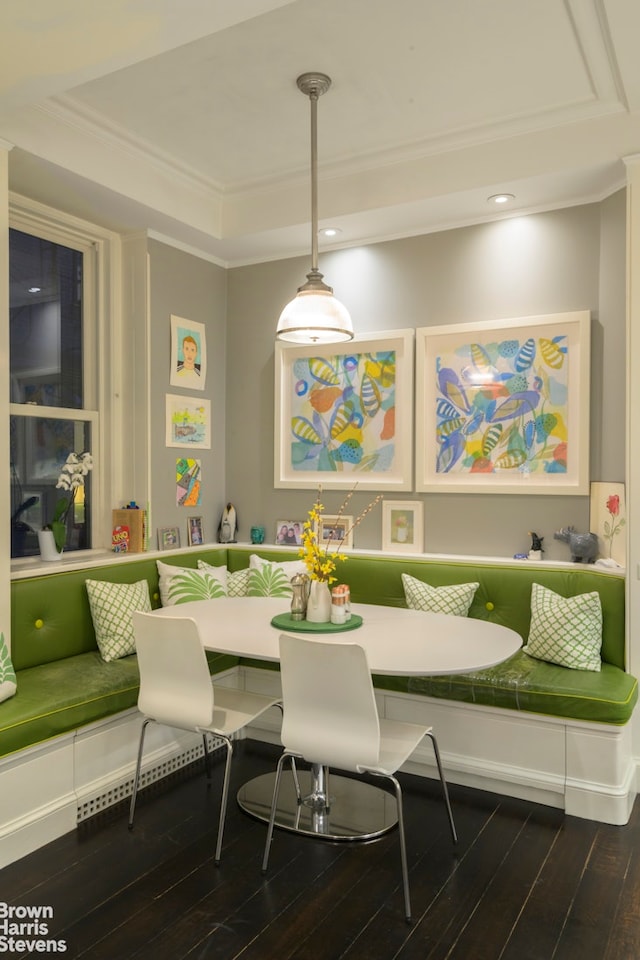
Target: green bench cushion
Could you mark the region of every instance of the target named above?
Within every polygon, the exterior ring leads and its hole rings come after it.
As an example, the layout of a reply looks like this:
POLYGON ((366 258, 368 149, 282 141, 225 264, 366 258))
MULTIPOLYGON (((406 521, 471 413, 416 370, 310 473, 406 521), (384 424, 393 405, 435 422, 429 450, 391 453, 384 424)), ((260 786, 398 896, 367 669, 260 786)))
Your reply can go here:
MULTIPOLYGON (((139 682, 137 659, 135 654, 106 664, 96 650, 52 662, 20 670, 17 694, 12 699, 3 703, 0 712, 0 756, 4 756, 34 744, 42 742, 137 705, 139 682)), ((211 675, 237 665, 237 658, 225 654, 207 653, 211 675)))
POLYGON ((636 678, 612 665, 603 662, 601 672, 569 669, 534 659, 520 651, 496 667, 465 674, 417 677, 375 676, 375 683, 378 687, 439 698, 533 713, 596 722, 621 725, 629 720, 638 698, 638 686, 636 678))

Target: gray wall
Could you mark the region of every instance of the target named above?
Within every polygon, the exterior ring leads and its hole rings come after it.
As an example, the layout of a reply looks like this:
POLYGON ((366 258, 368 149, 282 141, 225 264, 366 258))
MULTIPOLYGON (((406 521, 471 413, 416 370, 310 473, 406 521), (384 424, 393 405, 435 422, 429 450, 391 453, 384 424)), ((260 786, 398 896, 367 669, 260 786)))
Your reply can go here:
MULTIPOLYGON (((324 254, 319 267, 350 311, 357 333, 580 310, 592 311, 591 480, 624 480, 625 197, 623 191, 600 203, 324 254)), ((233 269, 228 272, 226 428, 227 432, 226 496, 236 504, 240 520, 239 538, 247 541, 251 524, 264 523, 272 541, 277 519, 305 518, 313 492, 278 490, 273 488, 274 334, 278 314, 303 280, 310 262, 305 257, 233 269)), ((570 523, 583 530, 589 525, 589 498, 568 496, 429 494, 408 493, 395 499, 423 499, 425 507, 425 552, 509 556, 529 549, 529 529, 545 537, 546 559, 569 559, 566 545, 553 541, 553 530, 570 523)), ((381 510, 374 511, 355 532, 355 547, 381 547, 381 510)), ((343 494, 333 491, 324 497, 327 513, 337 512, 343 494)), ((358 513, 370 500, 369 494, 355 494, 348 513, 358 513)))
POLYGON ((152 492, 151 547, 156 547, 156 527, 179 526, 182 546, 187 546, 187 517, 202 516, 205 540, 217 540, 217 528, 225 501, 225 448, 226 438, 225 415, 226 285, 226 271, 220 267, 151 239, 148 244, 150 258, 151 390, 152 492), (186 451, 202 463, 202 502, 198 508, 178 507, 176 503, 176 461, 182 454, 181 449, 166 447, 165 398, 167 393, 195 398, 204 397, 211 401, 211 450, 186 451), (170 386, 171 335, 170 319, 172 314, 205 325, 207 354, 206 382, 204 392, 170 386))

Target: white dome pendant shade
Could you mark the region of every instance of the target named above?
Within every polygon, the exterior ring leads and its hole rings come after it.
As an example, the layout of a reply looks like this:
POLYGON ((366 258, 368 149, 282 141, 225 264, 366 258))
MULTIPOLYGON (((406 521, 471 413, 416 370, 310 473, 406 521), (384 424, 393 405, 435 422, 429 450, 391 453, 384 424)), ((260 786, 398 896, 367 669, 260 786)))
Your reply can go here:
POLYGON ((323 282, 323 276, 318 269, 317 169, 317 102, 319 97, 329 89, 331 82, 330 77, 320 73, 306 73, 297 78, 297 87, 311 100, 311 204, 312 258, 311 269, 307 276, 307 282, 300 287, 295 298, 286 305, 281 314, 277 325, 276 338, 295 343, 327 343, 350 341, 354 336, 351 319, 347 310, 333 295, 333 289, 323 282))

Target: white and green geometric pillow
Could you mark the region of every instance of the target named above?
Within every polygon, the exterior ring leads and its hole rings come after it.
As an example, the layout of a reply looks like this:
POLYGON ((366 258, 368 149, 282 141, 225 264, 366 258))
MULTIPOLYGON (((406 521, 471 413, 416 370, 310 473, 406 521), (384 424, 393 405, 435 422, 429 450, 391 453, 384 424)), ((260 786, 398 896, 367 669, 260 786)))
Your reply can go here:
POLYGON ((162 606, 168 606, 193 601, 218 598, 227 596, 227 572, 226 567, 217 567, 209 566, 207 570, 199 570, 192 568, 185 568, 157 561, 160 593, 162 606))
POLYGON ((528 642, 522 649, 534 658, 571 668, 592 671, 601 671, 602 613, 599 593, 593 592, 566 598, 534 582, 531 597, 531 621, 528 642))
MULTIPOLYGON (((227 597, 240 597, 247 596, 249 577, 249 568, 244 568, 237 571, 229 572, 225 566, 226 576, 227 597)), ((198 561, 198 569, 210 572, 216 575, 214 571, 219 571, 224 568, 219 567, 215 567, 200 559, 198 561)))
POLYGON ((9 698, 15 694, 17 688, 16 675, 12 663, 9 651, 3 634, 0 634, 0 702, 9 698))
POLYGON ((135 640, 132 618, 133 611, 151 611, 148 583, 146 579, 132 584, 121 584, 87 579, 85 582, 98 646, 102 659, 109 662, 135 653, 135 640))
POLYGON ((290 583, 291 578, 296 574, 306 572, 304 561, 278 562, 265 560, 255 555, 250 555, 249 579, 247 595, 254 597, 277 597, 290 598, 292 594, 290 583))
POLYGON ((402 574, 402 580, 407 606, 411 609, 466 617, 479 584, 478 582, 448 585, 437 587, 432 586, 407 574, 402 574))

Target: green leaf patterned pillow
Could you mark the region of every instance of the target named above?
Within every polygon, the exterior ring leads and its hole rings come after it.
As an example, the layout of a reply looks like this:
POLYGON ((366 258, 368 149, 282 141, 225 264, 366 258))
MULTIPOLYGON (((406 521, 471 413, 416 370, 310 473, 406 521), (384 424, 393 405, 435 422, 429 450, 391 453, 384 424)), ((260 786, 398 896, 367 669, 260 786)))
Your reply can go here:
POLYGON ((181 567, 157 561, 160 592, 162 606, 168 606, 193 601, 226 597, 227 574, 226 567, 217 567, 209 566, 207 571, 181 567))
MULTIPOLYGON (((242 597, 247 596, 249 580, 249 568, 244 568, 237 571, 227 572, 227 597, 242 597)), ((210 572, 222 569, 214 567, 199 558, 198 563, 198 569, 210 572)))
POLYGON ((407 606, 411 609, 466 617, 479 584, 478 582, 448 585, 438 587, 434 587, 418 579, 406 574, 402 574, 402 580, 407 606))
POLYGON ((4 634, 0 634, 0 702, 9 698, 15 694, 17 687, 16 676, 6 642, 4 638, 4 634))
POLYGON ((602 613, 599 593, 593 592, 566 598, 537 583, 533 583, 531 598, 531 621, 528 642, 522 649, 532 657, 574 669, 601 671, 602 613))
POLYGON ((303 573, 307 570, 303 561, 295 561, 279 563, 265 560, 255 555, 250 555, 249 579, 247 595, 255 597, 281 597, 290 598, 292 594, 290 579, 297 573, 303 573))
POLYGON ((85 582, 98 646, 102 659, 109 662, 135 653, 135 639, 131 613, 138 610, 151 611, 148 583, 146 579, 130 584, 114 583, 87 579, 85 582))

